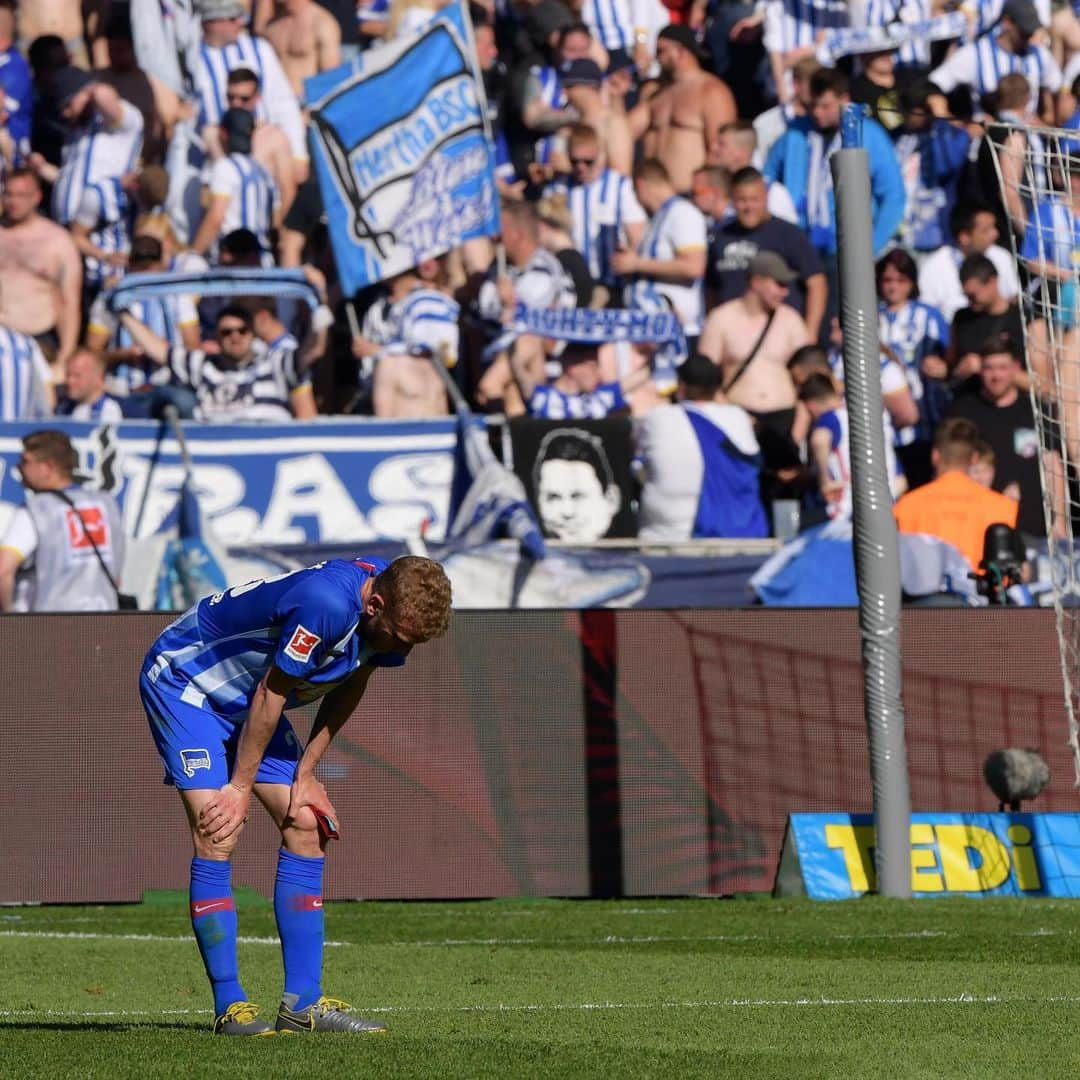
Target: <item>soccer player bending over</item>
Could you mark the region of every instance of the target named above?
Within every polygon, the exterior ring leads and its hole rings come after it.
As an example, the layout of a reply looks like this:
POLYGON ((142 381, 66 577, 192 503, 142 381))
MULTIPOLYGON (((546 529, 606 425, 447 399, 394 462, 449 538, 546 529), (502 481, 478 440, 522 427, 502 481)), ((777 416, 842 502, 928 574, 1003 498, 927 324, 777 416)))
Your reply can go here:
POLYGON ((321 995, 323 937, 322 879, 326 844, 337 832, 337 814, 314 770, 333 738, 354 712, 376 667, 401 667, 412 647, 444 634, 450 617, 451 587, 441 567, 430 559, 408 556, 389 563, 380 559, 334 560, 274 578, 247 583, 204 599, 164 630, 147 655, 140 676, 140 693, 169 782, 179 789, 195 844, 190 876, 190 912, 194 932, 214 993, 214 1033, 226 1035, 267 1035, 276 1032, 378 1032, 382 1024, 349 1015, 345 1003, 321 995), (258 1006, 248 1001, 238 976, 236 911, 231 889, 229 860, 248 817, 252 794, 265 807, 282 834, 273 900, 284 961, 284 992, 274 1028, 258 1016, 258 1006), (284 712, 322 698, 309 741, 303 751, 284 712))

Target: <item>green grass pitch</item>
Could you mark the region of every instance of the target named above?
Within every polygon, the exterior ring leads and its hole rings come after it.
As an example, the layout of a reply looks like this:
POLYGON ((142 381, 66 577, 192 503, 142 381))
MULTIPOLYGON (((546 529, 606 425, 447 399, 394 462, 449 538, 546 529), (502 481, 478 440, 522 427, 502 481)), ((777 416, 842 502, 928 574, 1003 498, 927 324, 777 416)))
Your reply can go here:
MULTIPOLYGON (((941 900, 817 903, 806 901, 679 899, 611 902, 535 900, 443 903, 328 903, 325 992, 352 1002, 358 1012, 387 1020, 389 1035, 224 1039, 211 1036, 209 997, 181 894, 165 894, 139 906, 0 908, 0 1078, 127 1077, 331 1078, 336 1077, 544 1077, 935 1078, 1074 1078, 1080 1074, 1080 906, 1065 901, 941 900)), ((250 996, 272 1014, 280 991, 280 962, 271 907, 261 896, 240 894, 241 972, 250 996)))

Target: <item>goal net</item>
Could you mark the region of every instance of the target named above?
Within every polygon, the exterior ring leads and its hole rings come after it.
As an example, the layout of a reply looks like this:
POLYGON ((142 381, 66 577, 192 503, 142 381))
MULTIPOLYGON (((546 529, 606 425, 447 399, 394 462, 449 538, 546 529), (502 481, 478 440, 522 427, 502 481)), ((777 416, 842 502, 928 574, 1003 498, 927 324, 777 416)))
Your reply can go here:
POLYGON ((1038 440, 1053 603, 1055 610, 1069 734, 1078 787, 1080 783, 1080 583, 1074 551, 1074 528, 1080 527, 1077 484, 1080 459, 1080 132, 998 123, 987 128, 986 141, 998 180, 999 214, 1004 218, 1020 282, 1027 369, 1038 440))

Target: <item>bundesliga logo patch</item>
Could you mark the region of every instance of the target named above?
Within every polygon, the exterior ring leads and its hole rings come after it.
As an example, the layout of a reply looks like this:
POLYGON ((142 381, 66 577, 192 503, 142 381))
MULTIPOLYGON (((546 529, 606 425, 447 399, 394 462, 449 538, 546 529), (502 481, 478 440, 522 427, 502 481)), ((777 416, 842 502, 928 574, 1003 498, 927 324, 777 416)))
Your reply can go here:
POLYGON ((306 662, 310 660, 312 651, 321 641, 321 637, 305 629, 302 625, 298 625, 284 650, 286 655, 300 662, 306 662))
POLYGON ((69 508, 65 512, 69 547, 75 550, 85 549, 91 552, 95 543, 99 549, 109 546, 107 522, 100 507, 69 508))

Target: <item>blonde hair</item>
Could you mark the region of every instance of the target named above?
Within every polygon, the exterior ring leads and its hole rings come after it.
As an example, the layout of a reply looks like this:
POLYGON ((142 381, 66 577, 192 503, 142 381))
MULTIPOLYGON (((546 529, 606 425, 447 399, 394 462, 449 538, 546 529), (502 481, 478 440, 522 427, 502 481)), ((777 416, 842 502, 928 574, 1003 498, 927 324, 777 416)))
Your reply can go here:
POLYGON ((450 583, 441 565, 428 558, 416 556, 403 556, 395 560, 375 578, 374 587, 384 600, 386 616, 396 628, 416 643, 422 643, 445 634, 449 625, 452 597, 450 583))
POLYGON ((158 211, 144 214, 135 223, 134 236, 151 236, 163 244, 169 239, 172 243, 174 248, 180 248, 170 217, 167 213, 158 211))
POLYGON ((554 228, 569 232, 573 230, 573 219, 565 193, 558 192, 541 198, 537 204, 537 214, 541 222, 554 228))

